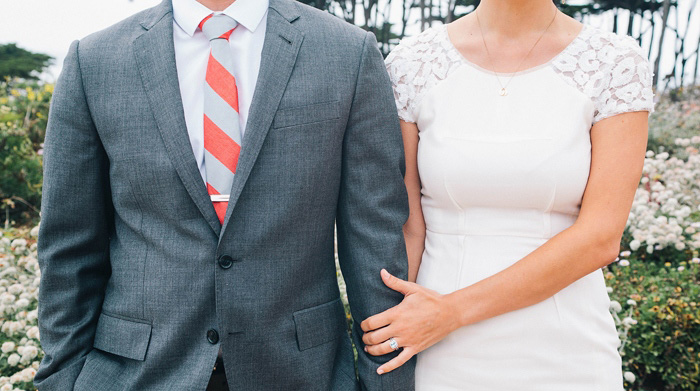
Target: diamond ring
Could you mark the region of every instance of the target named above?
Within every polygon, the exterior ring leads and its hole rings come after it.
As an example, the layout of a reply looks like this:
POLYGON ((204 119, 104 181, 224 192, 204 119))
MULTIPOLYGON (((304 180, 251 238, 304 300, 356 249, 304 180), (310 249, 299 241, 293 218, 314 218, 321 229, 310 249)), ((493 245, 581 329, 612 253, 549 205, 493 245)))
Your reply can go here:
POLYGON ((399 349, 399 346, 395 339, 392 337, 388 340, 391 348, 395 351, 399 349))

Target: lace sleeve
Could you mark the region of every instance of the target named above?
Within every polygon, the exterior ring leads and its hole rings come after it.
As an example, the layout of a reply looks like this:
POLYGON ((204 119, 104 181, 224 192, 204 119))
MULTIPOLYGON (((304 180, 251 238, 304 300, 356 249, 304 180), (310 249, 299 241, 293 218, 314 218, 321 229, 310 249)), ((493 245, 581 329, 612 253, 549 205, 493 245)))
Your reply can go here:
POLYGON ((608 117, 627 112, 642 111, 653 112, 654 106, 653 100, 652 81, 653 73, 648 60, 635 40, 630 37, 611 34, 601 39, 609 41, 603 44, 599 53, 603 67, 602 71, 606 72, 609 78, 607 87, 595 99, 595 108, 594 123, 608 117))
POLYGON ((430 28, 416 36, 404 39, 389 55, 386 60, 386 67, 391 79, 399 116, 403 121, 416 123, 417 119, 417 113, 422 97, 434 86, 448 77, 451 72, 459 67, 461 56, 457 51, 453 50, 448 37, 445 24, 435 28, 430 28))
POLYGON ((410 74, 410 64, 411 60, 410 49, 402 42, 388 55, 385 62, 388 73, 390 77, 399 117, 403 121, 416 123, 416 120, 412 111, 415 92, 415 85, 412 84, 413 78, 410 74))

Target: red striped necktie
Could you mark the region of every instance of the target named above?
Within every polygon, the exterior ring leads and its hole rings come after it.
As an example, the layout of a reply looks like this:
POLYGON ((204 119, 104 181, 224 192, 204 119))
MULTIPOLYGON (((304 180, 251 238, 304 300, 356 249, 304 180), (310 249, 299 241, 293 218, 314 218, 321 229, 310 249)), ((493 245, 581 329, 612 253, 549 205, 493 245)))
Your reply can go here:
POLYGON ((198 26, 211 42, 211 50, 208 62, 204 87, 204 159, 207 187, 219 220, 223 224, 228 204, 229 196, 235 174, 241 147, 241 135, 239 121, 238 92, 233 72, 233 54, 228 41, 231 34, 237 26, 237 22, 228 16, 222 14, 216 15, 212 14, 206 17, 198 26))

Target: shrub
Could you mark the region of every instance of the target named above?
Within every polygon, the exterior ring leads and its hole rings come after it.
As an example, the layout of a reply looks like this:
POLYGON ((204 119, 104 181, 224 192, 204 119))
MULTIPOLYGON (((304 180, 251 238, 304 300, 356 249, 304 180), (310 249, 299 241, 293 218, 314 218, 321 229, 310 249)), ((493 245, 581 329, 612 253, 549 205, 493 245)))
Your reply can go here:
POLYGON ((41 198, 42 170, 41 150, 46 126, 50 98, 53 90, 52 85, 24 84, 20 81, 10 82, 0 83, 0 200, 5 213, 2 217, 6 222, 6 228, 11 219, 19 223, 26 223, 37 217, 41 198))
POLYGON ((649 391, 694 391, 700 389, 700 294, 700 259, 696 258, 676 266, 670 263, 660 264, 624 259, 608 268, 606 278, 611 294, 611 308, 617 323, 622 343, 620 350, 622 356, 627 389, 649 391))
POLYGON ((676 139, 689 139, 700 134, 700 86, 690 86, 685 88, 672 91, 657 103, 655 112, 649 118, 649 143, 648 149, 657 153, 668 152, 680 158, 685 158, 684 146, 676 144, 676 139))
MULTIPOLYGON (((648 152, 645 160, 642 180, 636 194, 628 220, 624 240, 625 248, 633 252, 638 259, 659 262, 671 262, 675 264, 688 259, 700 248, 700 155, 697 149, 687 148, 688 154, 685 159, 680 159, 665 152, 656 154, 652 151, 648 152)), ((680 143, 700 147, 700 136, 696 136, 691 139, 680 139, 680 143)))
POLYGON ((29 232, 14 230, 0 234, 0 388, 5 389, 34 390, 33 379, 43 354, 39 342, 39 331, 37 325, 37 302, 40 273, 38 266, 35 237, 38 231, 36 227, 29 232))

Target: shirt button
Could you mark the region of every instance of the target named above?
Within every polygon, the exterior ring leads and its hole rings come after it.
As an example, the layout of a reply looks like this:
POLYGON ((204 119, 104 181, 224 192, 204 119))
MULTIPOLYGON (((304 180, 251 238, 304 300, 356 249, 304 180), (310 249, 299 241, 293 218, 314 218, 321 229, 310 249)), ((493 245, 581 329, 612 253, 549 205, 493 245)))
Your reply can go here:
POLYGON ((226 269, 230 268, 233 264, 234 260, 230 256, 226 255, 220 256, 218 261, 219 265, 222 269, 226 269))
POLYGON ((207 331, 207 339, 209 343, 214 344, 218 343, 219 339, 219 335, 217 331, 215 329, 211 329, 207 331))

